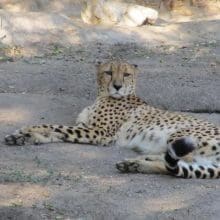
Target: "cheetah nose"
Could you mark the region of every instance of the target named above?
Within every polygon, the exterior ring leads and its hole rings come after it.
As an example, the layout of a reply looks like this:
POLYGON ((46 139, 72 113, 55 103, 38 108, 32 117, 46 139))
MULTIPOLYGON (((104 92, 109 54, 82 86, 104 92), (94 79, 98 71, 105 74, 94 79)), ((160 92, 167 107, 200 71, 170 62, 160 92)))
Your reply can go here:
POLYGON ((118 91, 122 86, 123 85, 119 85, 115 84, 112 86, 118 91))

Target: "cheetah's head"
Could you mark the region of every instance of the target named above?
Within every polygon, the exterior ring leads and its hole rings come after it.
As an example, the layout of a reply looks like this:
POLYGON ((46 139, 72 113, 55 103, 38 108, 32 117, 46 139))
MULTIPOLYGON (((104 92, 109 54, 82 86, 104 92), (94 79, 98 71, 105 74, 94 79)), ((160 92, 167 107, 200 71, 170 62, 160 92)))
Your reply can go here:
POLYGON ((137 73, 137 65, 131 64, 125 62, 115 61, 109 61, 111 62, 103 63, 99 63, 97 66, 97 73, 98 91, 98 95, 101 96, 110 96, 114 98, 120 98, 131 94, 135 94, 135 89, 137 73))

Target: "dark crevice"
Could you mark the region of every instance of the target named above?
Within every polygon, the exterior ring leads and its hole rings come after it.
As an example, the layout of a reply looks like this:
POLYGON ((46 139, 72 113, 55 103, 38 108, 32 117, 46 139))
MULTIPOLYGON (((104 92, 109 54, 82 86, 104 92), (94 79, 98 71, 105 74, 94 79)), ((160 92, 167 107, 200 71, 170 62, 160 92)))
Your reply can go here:
POLYGON ((217 113, 215 114, 220 114, 220 109, 213 110, 203 109, 192 109, 194 110, 180 111, 184 113, 184 112, 187 113, 195 113, 206 114, 204 113, 208 114, 217 113))

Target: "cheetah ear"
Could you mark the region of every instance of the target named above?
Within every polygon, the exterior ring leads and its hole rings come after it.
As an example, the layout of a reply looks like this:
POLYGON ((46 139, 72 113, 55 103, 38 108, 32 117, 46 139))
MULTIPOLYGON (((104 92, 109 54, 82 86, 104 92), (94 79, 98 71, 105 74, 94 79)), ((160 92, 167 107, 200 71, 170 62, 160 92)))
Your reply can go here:
POLYGON ((96 62, 95 66, 98 67, 103 63, 100 61, 96 61, 96 62))
POLYGON ((136 68, 138 68, 138 65, 136 64, 131 64, 136 68))

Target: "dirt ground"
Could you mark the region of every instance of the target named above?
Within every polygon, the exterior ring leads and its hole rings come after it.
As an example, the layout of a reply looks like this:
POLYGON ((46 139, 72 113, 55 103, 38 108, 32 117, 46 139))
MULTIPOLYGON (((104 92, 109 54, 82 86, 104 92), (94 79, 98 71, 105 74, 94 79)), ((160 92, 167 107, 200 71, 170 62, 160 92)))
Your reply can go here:
POLYGON ((106 60, 110 58, 123 59, 139 65, 140 71, 137 89, 137 94, 150 104, 165 109, 186 112, 220 125, 220 28, 220 16, 215 14, 211 16, 202 12, 196 17, 165 13, 161 14, 161 20, 154 26, 147 26, 129 29, 120 27, 107 27, 89 26, 82 23, 79 17, 77 6, 69 7, 63 11, 54 11, 20 12, 9 8, 0 10, 0 17, 3 18, 0 35, 1 39, 0 74, 0 213, 0 219, 24 220, 57 219, 103 220, 121 219, 184 219, 215 220, 220 219, 220 189, 219 180, 187 180, 159 175, 121 174, 115 169, 115 163, 121 159, 138 156, 126 149, 122 149, 117 146, 111 147, 102 147, 74 144, 53 144, 36 146, 12 147, 6 146, 3 141, 5 135, 22 126, 29 124, 50 123, 73 124, 79 112, 87 105, 92 103, 96 95, 95 62, 106 60))

